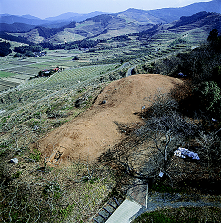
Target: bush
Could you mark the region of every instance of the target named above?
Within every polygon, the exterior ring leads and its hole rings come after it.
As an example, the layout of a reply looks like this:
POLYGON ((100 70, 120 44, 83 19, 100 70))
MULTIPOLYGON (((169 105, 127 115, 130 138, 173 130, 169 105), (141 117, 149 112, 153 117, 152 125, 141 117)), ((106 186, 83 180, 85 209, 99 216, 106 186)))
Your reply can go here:
POLYGON ((207 82, 203 82, 203 83, 199 85, 199 87, 195 89, 195 93, 197 97, 198 101, 198 104, 202 110, 203 111, 205 111, 211 115, 221 116, 220 110, 221 96, 220 97, 221 90, 215 81, 209 81, 207 82))
POLYGON ((30 57, 34 57, 35 56, 33 52, 29 51, 28 50, 25 54, 25 56, 30 57))
POLYGON ((75 57, 71 60, 79 60, 78 56, 73 56, 75 57))
POLYGON ((145 118, 146 116, 145 124, 138 129, 136 131, 139 140, 143 142, 148 141, 154 143, 154 147, 159 153, 159 161, 157 161, 157 164, 160 168, 165 170, 171 155, 174 149, 179 145, 183 145, 186 141, 195 136, 197 132, 199 127, 192 121, 188 118, 181 115, 178 111, 178 105, 176 101, 169 96, 160 92, 155 97, 152 102, 152 106, 146 110, 145 118))

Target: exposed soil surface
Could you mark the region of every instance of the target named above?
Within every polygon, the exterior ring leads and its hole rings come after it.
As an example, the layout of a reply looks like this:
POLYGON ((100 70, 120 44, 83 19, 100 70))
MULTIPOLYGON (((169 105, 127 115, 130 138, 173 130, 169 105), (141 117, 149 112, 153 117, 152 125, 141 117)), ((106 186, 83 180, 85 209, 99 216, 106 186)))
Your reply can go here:
POLYGON ((155 74, 140 74, 121 79, 110 83, 98 96, 94 104, 81 115, 70 122, 65 124, 49 133, 47 136, 39 141, 39 149, 44 157, 47 157, 47 161, 56 164, 62 163, 66 160, 80 159, 92 161, 99 157, 103 153, 122 140, 124 136, 119 130, 117 124, 134 125, 140 125, 144 121, 136 114, 141 112, 141 108, 145 105, 146 108, 151 105, 149 99, 155 95, 159 89, 163 93, 167 93, 178 84, 182 84, 182 80, 166 76, 155 74))

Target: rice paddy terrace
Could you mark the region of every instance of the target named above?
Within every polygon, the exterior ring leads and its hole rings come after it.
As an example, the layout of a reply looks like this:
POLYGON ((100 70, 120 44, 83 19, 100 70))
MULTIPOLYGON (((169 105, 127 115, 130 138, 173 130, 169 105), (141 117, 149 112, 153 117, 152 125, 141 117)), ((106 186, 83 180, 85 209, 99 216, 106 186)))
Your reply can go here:
POLYGON ((164 29, 160 30, 150 38, 142 37, 138 39, 139 35, 129 35, 127 41, 117 41, 114 39, 109 39, 104 43, 98 44, 95 48, 86 51, 74 50, 48 50, 47 55, 43 57, 25 58, 15 58, 11 56, 0 58, 1 67, 0 68, 0 90, 1 92, 27 82, 33 77, 37 75, 40 70, 48 69, 52 69, 58 66, 66 70, 71 73, 71 68, 75 70, 87 66, 95 66, 102 64, 112 64, 125 62, 129 62, 129 65, 133 66, 155 60, 159 58, 166 57, 171 54, 172 54, 189 49, 194 46, 198 46, 203 40, 204 42, 209 33, 202 28, 191 29, 188 27, 182 27, 178 29, 164 29), (71 60, 77 55, 78 60, 71 60))

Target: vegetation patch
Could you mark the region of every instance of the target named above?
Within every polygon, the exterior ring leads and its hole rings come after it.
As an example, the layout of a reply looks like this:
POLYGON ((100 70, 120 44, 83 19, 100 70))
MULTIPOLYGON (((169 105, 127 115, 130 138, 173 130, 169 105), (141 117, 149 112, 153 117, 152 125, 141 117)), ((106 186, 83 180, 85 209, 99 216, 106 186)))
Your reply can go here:
POLYGON ((140 216, 135 220, 132 222, 135 223, 152 222, 177 223, 186 222, 190 223, 197 222, 219 222, 221 219, 221 209, 217 207, 193 207, 189 208, 185 208, 169 209, 148 213, 145 213, 140 216))
POLYGON ((33 161, 39 162, 41 157, 41 153, 36 149, 35 148, 31 154, 30 152, 30 159, 35 160, 33 161))
POLYGON ((0 78, 2 78, 14 76, 17 74, 9 72, 4 71, 0 71, 0 78))

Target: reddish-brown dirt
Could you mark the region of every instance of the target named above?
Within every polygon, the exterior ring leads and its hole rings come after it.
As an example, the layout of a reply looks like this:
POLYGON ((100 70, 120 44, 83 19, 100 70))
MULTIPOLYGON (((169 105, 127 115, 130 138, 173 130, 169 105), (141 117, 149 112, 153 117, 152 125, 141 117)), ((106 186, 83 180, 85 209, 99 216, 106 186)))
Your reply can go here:
POLYGON ((135 113, 141 112, 142 106, 148 107, 151 103, 146 99, 150 99, 160 89, 162 93, 168 93, 176 84, 180 84, 183 82, 179 79, 155 74, 140 74, 121 79, 110 83, 98 96, 94 104, 81 115, 70 122, 65 124, 51 132, 41 140, 39 142, 39 149, 44 157, 47 157, 47 161, 57 165, 67 160, 79 159, 92 161, 98 157, 104 152, 122 140, 124 136, 119 130, 116 123, 125 124, 142 124, 143 120, 135 113))

